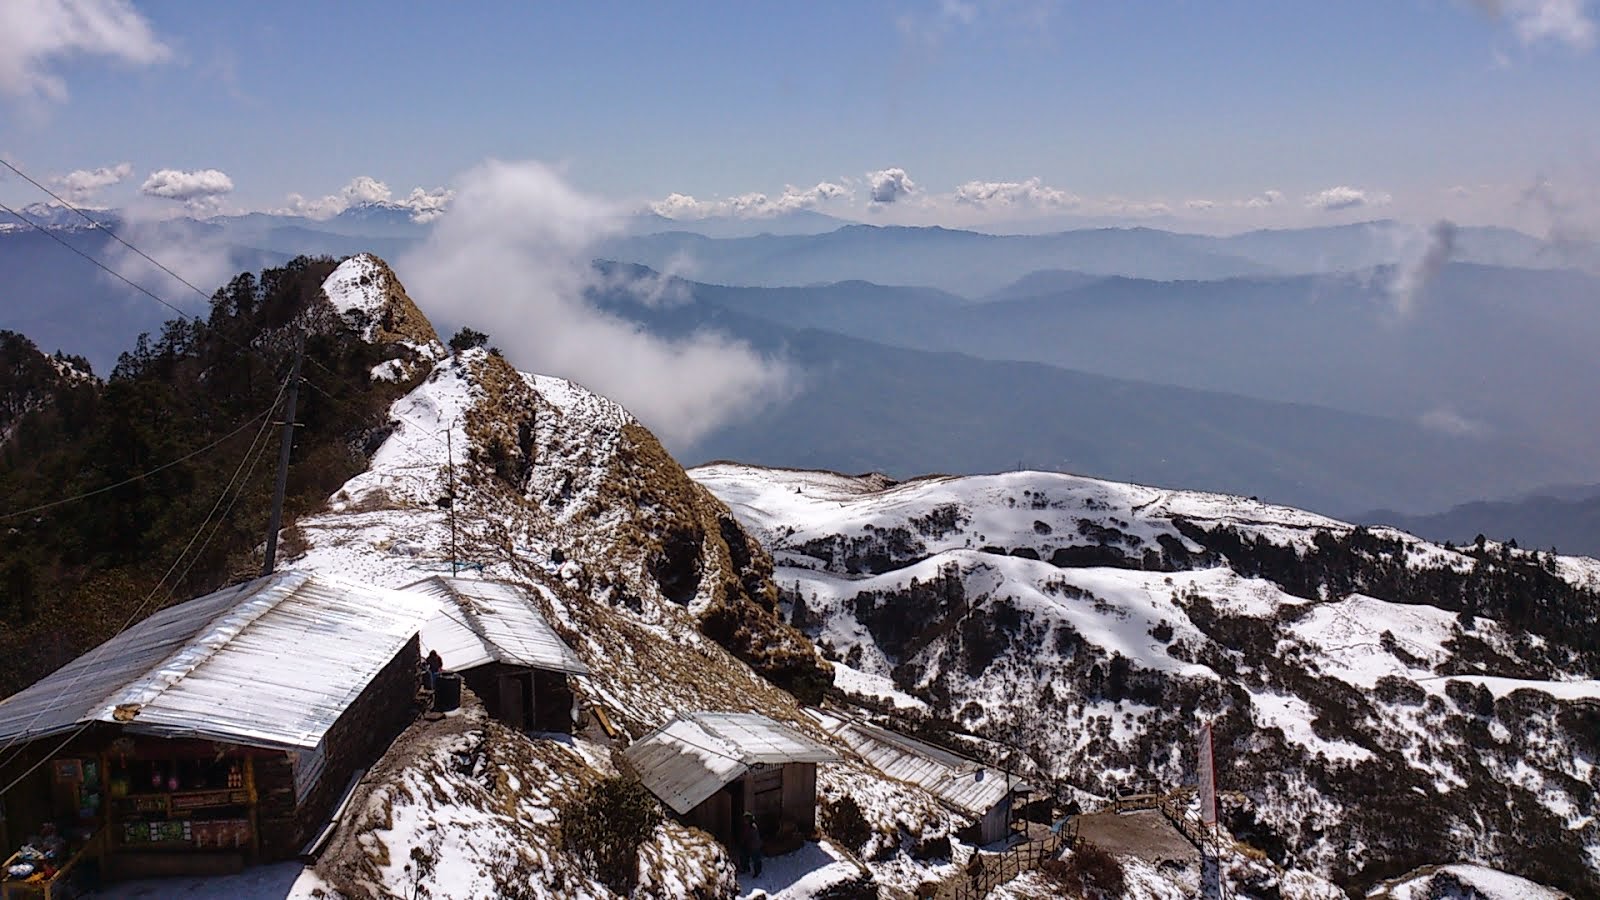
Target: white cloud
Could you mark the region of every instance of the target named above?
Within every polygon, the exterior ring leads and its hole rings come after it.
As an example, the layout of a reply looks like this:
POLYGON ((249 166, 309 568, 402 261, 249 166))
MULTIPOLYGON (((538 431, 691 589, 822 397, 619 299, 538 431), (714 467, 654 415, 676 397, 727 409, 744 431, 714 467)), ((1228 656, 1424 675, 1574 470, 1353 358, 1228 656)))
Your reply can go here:
POLYGON ((1339 211, 1364 207, 1387 205, 1392 199, 1389 194, 1363 190, 1342 185, 1323 190, 1306 196, 1305 203, 1307 207, 1327 212, 1339 211))
POLYGON ((1477 4, 1490 15, 1507 21, 1523 45, 1532 45, 1547 41, 1562 43, 1579 50, 1588 50, 1595 46, 1598 27, 1588 11, 1588 0, 1477 0, 1477 4))
POLYGON ((1269 189, 1238 204, 1251 209, 1261 209, 1275 206, 1283 201, 1284 195, 1281 191, 1269 189))
POLYGON ((1059 209, 1076 207, 1082 199, 1070 193, 1044 185, 1039 177, 1033 177, 1020 182, 1000 182, 970 181, 958 186, 954 194, 954 202, 984 209, 1000 208, 1059 209))
POLYGON ((1486 424, 1466 417, 1448 408, 1442 407, 1425 413, 1419 418, 1419 422, 1424 428, 1455 437, 1474 437, 1486 434, 1489 430, 1486 424))
POLYGON ((99 191, 122 182, 132 175, 133 169, 131 163, 125 162, 112 166, 93 169, 79 169, 64 175, 52 177, 50 181, 62 190, 68 201, 75 205, 81 205, 90 201, 99 191))
POLYGON ((1190 199, 1184 203, 1185 208, 1192 211, 1201 212, 1212 210, 1218 206, 1217 202, 1207 199, 1190 199))
POLYGON ((26 99, 64 100, 67 96, 66 83, 56 71, 59 64, 72 57, 100 56, 135 65, 150 65, 170 59, 171 51, 155 35, 146 19, 126 0, 0 0, 0 94, 26 99))
POLYGON ((412 209, 412 220, 418 223, 432 222, 445 212, 454 196, 454 191, 443 187, 428 191, 418 187, 413 189, 401 204, 412 209))
POLYGON ((905 13, 896 18, 896 26, 906 41, 922 45, 930 49, 938 47, 946 35, 956 29, 970 26, 977 20, 979 12, 977 4, 965 0, 941 0, 931 13, 905 13))
POLYGON ((680 220, 696 220, 719 216, 730 216, 742 218, 768 218, 793 211, 816 208, 832 201, 847 200, 854 195, 844 184, 823 181, 812 187, 803 189, 788 184, 781 195, 773 197, 761 192, 751 192, 728 198, 719 198, 702 201, 690 195, 673 193, 662 200, 650 204, 650 209, 663 217, 680 220))
POLYGON ((867 173, 867 178, 871 203, 877 205, 887 205, 918 192, 920 188, 908 175, 903 168, 892 167, 867 173))
POLYGON ((188 171, 169 169, 162 169, 151 173, 141 186, 140 190, 144 195, 182 202, 192 212, 202 212, 215 208, 221 197, 233 191, 234 185, 230 177, 222 171, 215 169, 188 171))
MULTIPOLYGON (((208 295, 238 272, 241 267, 225 235, 220 231, 182 221, 173 221, 149 204, 135 204, 122 210, 123 221, 118 230, 119 235, 164 266, 182 277, 186 284, 174 278, 149 260, 120 243, 111 243, 107 249, 106 263, 118 274, 193 313, 205 314, 207 300, 190 289, 191 284, 208 295)), ((123 284, 107 275, 105 279, 121 288, 123 284)))
POLYGON ((1137 217, 1168 214, 1172 211, 1170 205, 1160 200, 1137 200, 1115 196, 1110 196, 1097 201, 1095 205, 1096 211, 1105 214, 1137 217))
POLYGON ((436 320, 461 322, 486 331, 518 367, 570 378, 621 402, 667 442, 681 448, 713 428, 786 395, 792 382, 787 366, 759 354, 742 342, 704 331, 679 339, 663 339, 592 305, 584 292, 603 283, 590 264, 594 243, 618 227, 621 211, 573 189, 553 170, 539 163, 490 161, 460 176, 449 216, 442 217, 424 243, 395 263, 410 292, 436 320))
POLYGON ((402 201, 393 201, 391 188, 385 183, 371 176, 362 175, 354 178, 336 193, 309 200, 299 193, 291 193, 286 197, 287 207, 274 211, 284 214, 299 215, 320 221, 331 218, 353 207, 365 204, 386 204, 410 210, 412 220, 419 223, 431 222, 444 213, 454 193, 442 187, 429 191, 418 186, 402 201))

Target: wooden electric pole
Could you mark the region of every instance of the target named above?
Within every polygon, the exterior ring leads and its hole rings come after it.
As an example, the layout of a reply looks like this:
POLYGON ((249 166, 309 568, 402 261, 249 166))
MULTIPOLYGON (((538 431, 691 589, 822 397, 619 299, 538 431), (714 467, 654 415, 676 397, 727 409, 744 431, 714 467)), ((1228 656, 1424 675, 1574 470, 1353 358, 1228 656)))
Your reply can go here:
POLYGON ((298 392, 305 337, 303 333, 297 338, 290 377, 284 418, 282 422, 280 450, 269 523, 264 564, 262 572, 263 577, 274 573, 278 540, 285 498, 288 470, 293 442, 298 392))

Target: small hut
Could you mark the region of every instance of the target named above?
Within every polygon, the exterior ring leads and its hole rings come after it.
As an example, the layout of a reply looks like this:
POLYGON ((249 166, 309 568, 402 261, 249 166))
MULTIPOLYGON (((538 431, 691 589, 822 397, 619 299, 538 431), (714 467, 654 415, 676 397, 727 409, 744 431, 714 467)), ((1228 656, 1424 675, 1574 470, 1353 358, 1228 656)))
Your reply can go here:
POLYGON ((549 625, 533 599, 522 587, 495 581, 441 576, 423 580, 404 588, 442 600, 438 614, 424 624, 421 634, 423 652, 438 651, 446 669, 459 674, 494 718, 516 729, 569 733, 572 729, 574 697, 568 677, 588 675, 589 669, 549 625))
POLYGON ((157 612, 0 704, 0 744, 21 748, 0 769, 0 784, 22 779, 0 801, 0 816, 13 843, 49 824, 63 834, 105 849, 111 877, 235 871, 248 862, 294 857, 329 817, 355 772, 373 763, 412 718, 420 658, 416 633, 438 604, 431 598, 286 570, 157 612))
POLYGON ((838 761, 839 755, 794 729, 760 714, 699 712, 679 717, 637 740, 623 754, 644 785, 688 824, 703 829, 732 847, 739 823, 747 811, 754 814, 764 836, 812 835, 817 825, 816 798, 817 763, 838 761))
POLYGON ((868 723, 824 713, 819 715, 825 727, 842 740, 864 760, 885 775, 921 787, 935 796, 948 808, 972 821, 970 836, 980 844, 989 844, 1007 837, 1013 798, 1029 793, 1028 786, 1009 774, 944 749, 868 723))

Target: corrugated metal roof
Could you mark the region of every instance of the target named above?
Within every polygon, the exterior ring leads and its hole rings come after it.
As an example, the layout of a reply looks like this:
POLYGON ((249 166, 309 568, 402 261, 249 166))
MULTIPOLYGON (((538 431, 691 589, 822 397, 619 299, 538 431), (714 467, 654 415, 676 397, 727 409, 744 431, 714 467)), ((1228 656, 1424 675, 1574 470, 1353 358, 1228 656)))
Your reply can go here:
POLYGON ((90 721, 121 722, 127 731, 168 736, 191 736, 260 746, 308 748, 315 747, 339 716, 439 607, 436 598, 376 588, 290 570, 234 586, 158 612, 0 704, 0 740, 29 740, 66 731, 90 721))
POLYGON ((531 596, 521 587, 496 581, 436 576, 403 588, 443 599, 439 613, 422 626, 421 638, 424 648, 438 651, 447 669, 459 671, 494 662, 581 675, 589 674, 589 669, 548 624, 531 596))
POLYGON ((791 728, 759 714, 702 712, 682 716, 633 743, 623 752, 645 786, 679 814, 687 813, 725 785, 739 778, 754 765, 796 762, 835 762, 839 755, 791 728))
MULTIPOLYGON (((980 818, 1007 796, 1008 781, 1004 773, 943 749, 867 723, 843 720, 834 732, 872 766, 890 777, 922 787, 953 808, 980 818)), ((1013 777, 1009 782, 1009 791, 1025 790, 1025 785, 1013 777)))

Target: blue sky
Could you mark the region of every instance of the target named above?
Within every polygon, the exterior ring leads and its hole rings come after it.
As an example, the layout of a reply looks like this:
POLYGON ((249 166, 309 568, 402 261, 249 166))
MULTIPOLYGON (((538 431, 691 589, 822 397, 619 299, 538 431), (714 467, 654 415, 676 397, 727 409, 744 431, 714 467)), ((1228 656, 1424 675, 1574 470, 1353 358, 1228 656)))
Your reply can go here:
MULTIPOLYGON (((0 154, 38 177, 54 177, 86 203, 230 211, 297 207, 320 215, 375 188, 339 193, 357 176, 381 181, 395 199, 448 186, 457 174, 488 157, 552 162, 579 188, 635 206, 677 197, 661 209, 684 216, 801 205, 860 220, 963 223, 1011 218, 1162 213, 1181 219, 1294 226, 1387 216, 1540 226, 1520 197, 1543 178, 1572 198, 1592 199, 1600 155, 1600 56, 1590 0, 1438 0, 1051 2, 1039 0, 797 3, 223 3, 180 0, 21 0, 0 5, 0 154)), ((14 179, 0 182, 6 202, 38 199, 14 179)))

